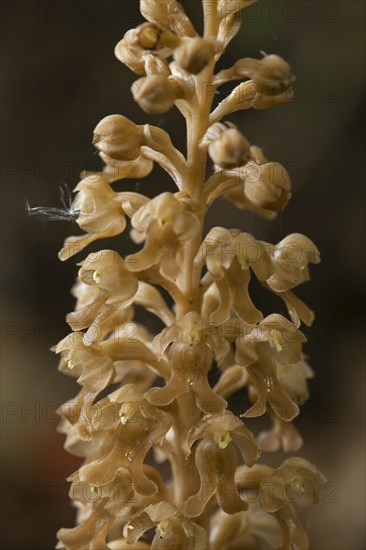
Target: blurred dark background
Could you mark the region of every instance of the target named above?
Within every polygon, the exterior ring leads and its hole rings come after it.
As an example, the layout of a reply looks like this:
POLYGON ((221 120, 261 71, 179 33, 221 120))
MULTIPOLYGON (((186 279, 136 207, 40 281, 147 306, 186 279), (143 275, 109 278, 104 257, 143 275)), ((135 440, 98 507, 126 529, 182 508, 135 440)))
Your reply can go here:
MULTIPOLYGON (((177 145, 184 147, 184 126, 174 109, 162 117, 148 117, 133 103, 129 89, 136 76, 118 62, 112 51, 125 32, 142 22, 137 0, 51 0, 3 1, 1 9, 2 72, 1 97, 2 123, 1 265, 2 269, 2 513, 1 528, 3 550, 47 550, 54 547, 57 528, 73 525, 74 511, 68 502, 66 477, 78 467, 78 460, 63 451, 63 436, 56 433, 56 407, 77 393, 77 384, 57 372, 57 359, 48 349, 69 331, 63 317, 74 307, 69 291, 76 274, 75 259, 61 265, 56 256, 64 238, 78 229, 70 223, 45 223, 26 216, 26 200, 33 206, 60 206, 59 185, 64 182, 73 189, 82 170, 102 167, 91 144, 92 130, 101 118, 112 113, 125 114, 138 123, 152 122, 168 131, 177 145)), ((301 454, 322 469, 329 481, 314 509, 305 518, 313 550, 362 550, 364 546, 364 348, 363 344, 364 280, 364 165, 362 156, 364 141, 364 2, 355 0, 281 2, 265 0, 247 10, 242 30, 233 42, 225 59, 227 66, 242 56, 260 57, 260 51, 279 54, 290 62, 297 77, 297 98, 292 104, 271 110, 238 113, 230 119, 238 124, 251 142, 263 147, 267 157, 285 164, 293 178, 293 197, 286 211, 274 222, 262 221, 220 200, 210 212, 208 223, 240 228, 272 243, 292 232, 301 232, 313 239, 322 252, 322 263, 312 270, 312 281, 298 291, 318 315, 312 328, 304 330, 310 341, 305 345, 317 377, 310 382, 311 397, 297 423, 306 441, 301 454)), ((145 182, 121 182, 117 188, 136 189, 151 196, 171 187, 167 178, 157 170, 145 182)), ((201 30, 201 4, 198 0, 182 1, 197 26, 201 30)), ((267 457, 274 464, 279 464, 283 456, 267 457)))

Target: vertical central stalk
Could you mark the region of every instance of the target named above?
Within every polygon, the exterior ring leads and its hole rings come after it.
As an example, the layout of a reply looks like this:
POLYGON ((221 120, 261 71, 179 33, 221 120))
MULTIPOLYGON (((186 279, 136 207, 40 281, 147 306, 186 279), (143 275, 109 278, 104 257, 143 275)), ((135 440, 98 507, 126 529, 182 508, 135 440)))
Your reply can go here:
MULTIPOLYGON (((184 184, 183 190, 188 192, 191 197, 196 201, 197 213, 200 223, 200 227, 195 237, 185 245, 181 290, 185 300, 177 304, 177 320, 192 310, 199 312, 199 289, 201 274, 201 266, 195 266, 194 260, 201 244, 206 210, 206 205, 203 193, 204 189, 207 155, 207 151, 199 146, 200 141, 208 129, 211 109, 213 100, 212 85, 213 73, 215 64, 214 61, 196 77, 196 93, 195 98, 191 105, 191 115, 187 121, 187 158, 189 167, 184 184)), ((172 462, 174 490, 176 504, 182 507, 188 498, 199 490, 198 482, 192 474, 192 462, 194 458, 194 452, 187 460, 183 455, 180 440, 190 429, 197 424, 202 416, 202 412, 197 406, 193 392, 190 390, 177 398, 177 421, 174 427, 175 456, 172 462)))
POLYGON ((197 213, 200 223, 200 228, 195 238, 186 243, 182 277, 183 282, 182 291, 186 299, 185 304, 177 306, 177 317, 179 318, 190 311, 198 311, 198 297, 201 269, 194 266, 194 259, 201 243, 206 210, 206 205, 203 200, 207 155, 207 151, 199 146, 201 140, 209 126, 209 119, 214 95, 212 87, 213 73, 215 64, 213 60, 196 78, 196 87, 195 99, 191 104, 191 115, 187 121, 187 157, 189 168, 185 180, 183 190, 187 191, 196 202, 197 208, 197 213))

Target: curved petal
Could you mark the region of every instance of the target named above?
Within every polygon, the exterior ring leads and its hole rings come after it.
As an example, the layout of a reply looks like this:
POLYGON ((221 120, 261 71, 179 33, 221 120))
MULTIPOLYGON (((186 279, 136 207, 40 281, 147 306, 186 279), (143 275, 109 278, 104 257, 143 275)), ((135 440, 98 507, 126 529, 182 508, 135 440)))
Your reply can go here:
POLYGON ((96 240, 104 237, 97 234, 86 234, 79 236, 71 236, 66 239, 63 247, 59 252, 58 256, 61 261, 65 261, 81 251, 87 246, 96 240))
POLYGON ((161 388, 156 387, 152 388, 145 393, 146 399, 152 404, 158 406, 164 406, 168 405, 174 401, 178 396, 184 393, 189 391, 189 386, 182 383, 182 379, 173 373, 167 385, 161 388))

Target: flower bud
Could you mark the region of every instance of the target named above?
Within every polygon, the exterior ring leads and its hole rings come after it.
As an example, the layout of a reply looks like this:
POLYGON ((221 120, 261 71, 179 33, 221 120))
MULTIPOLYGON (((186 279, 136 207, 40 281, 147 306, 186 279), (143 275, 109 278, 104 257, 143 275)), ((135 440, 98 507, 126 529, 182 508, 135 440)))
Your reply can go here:
POLYGON ((294 82, 294 77, 292 74, 290 66, 284 59, 277 55, 272 54, 266 56, 260 60, 258 70, 256 70, 252 77, 253 80, 261 89, 274 91, 275 90, 282 91, 288 88, 294 82))
POLYGON ((280 211, 284 208, 291 197, 291 184, 288 172, 281 164, 274 162, 269 162, 259 166, 253 162, 249 162, 246 167, 246 174, 244 180, 244 194, 247 200, 256 207, 263 208, 267 210, 280 211))
POLYGON ((224 131, 219 139, 212 142, 209 147, 209 154, 214 163, 223 168, 233 168, 244 164, 248 157, 250 144, 241 132, 235 128, 231 128, 224 131))
POLYGON ((137 125, 122 115, 109 115, 99 122, 94 131, 93 143, 100 152, 115 160, 135 160, 140 154, 140 149, 143 143, 143 136, 137 125))
MULTIPOLYGON (((294 93, 292 85, 295 79, 291 71, 290 65, 279 56, 272 54, 266 56, 260 60, 249 58, 240 59, 235 64, 233 68, 234 74, 241 78, 246 77, 252 79, 252 87, 247 89, 255 92, 255 96, 253 99, 253 107, 256 109, 265 109, 279 104, 287 103, 293 99, 294 93)), ((244 91, 245 87, 248 83, 241 85, 244 91)), ((242 90, 238 86, 237 91, 242 90)))
POLYGON ((188 39, 182 43, 183 44, 174 51, 174 58, 178 65, 186 71, 192 74, 199 74, 210 62, 213 59, 216 48, 216 41, 198 37, 196 38, 188 39))
POLYGON ((169 78, 161 75, 149 75, 151 76, 139 79, 132 85, 132 92, 135 100, 146 113, 153 114, 159 114, 164 113, 172 107, 177 99, 183 98, 185 94, 183 87, 178 80, 169 78))

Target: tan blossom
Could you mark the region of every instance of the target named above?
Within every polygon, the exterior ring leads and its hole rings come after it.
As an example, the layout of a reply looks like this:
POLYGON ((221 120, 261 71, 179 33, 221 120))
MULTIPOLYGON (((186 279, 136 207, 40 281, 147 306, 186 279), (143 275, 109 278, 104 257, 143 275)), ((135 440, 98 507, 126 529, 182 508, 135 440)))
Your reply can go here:
POLYGON ((190 89, 183 80, 179 80, 175 78, 161 75, 152 75, 136 80, 132 87, 132 92, 135 100, 146 113, 153 114, 159 114, 164 113, 173 107, 174 103, 179 99, 188 98, 190 94, 190 89))
POLYGON ((131 271, 144 271, 159 262, 162 272, 173 277, 177 275, 182 258, 182 243, 193 238, 198 229, 198 220, 182 200, 167 192, 156 197, 135 213, 131 220, 132 226, 137 232, 147 234, 143 249, 138 253, 131 255, 127 258, 128 266, 131 271))
POLYGON ((82 262, 79 272, 79 278, 83 283, 98 289, 95 299, 83 308, 67 316, 67 321, 73 330, 79 330, 91 327, 85 335, 84 342, 89 344, 101 338, 104 333, 105 326, 114 317, 118 309, 127 309, 132 303, 138 289, 138 280, 125 266, 124 260, 115 252, 111 250, 101 250, 100 252, 91 254, 82 262))
POLYGON ((262 319, 262 314, 253 304, 249 295, 250 267, 261 280, 266 280, 271 274, 270 260, 264 246, 253 238, 250 234, 241 233, 237 231, 216 227, 209 232, 204 241, 200 252, 207 267, 208 273, 204 280, 207 285, 211 284, 203 299, 203 316, 214 323, 223 323, 229 318, 231 306, 243 321, 251 323, 256 322, 262 319))
POLYGON ((194 38, 184 40, 180 46, 174 50, 174 58, 180 67, 189 73, 194 74, 198 74, 212 61, 215 53, 219 46, 215 40, 196 37, 194 38))

